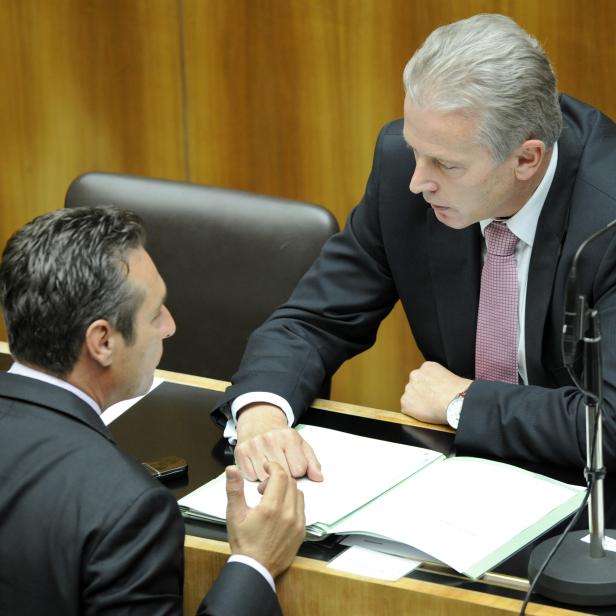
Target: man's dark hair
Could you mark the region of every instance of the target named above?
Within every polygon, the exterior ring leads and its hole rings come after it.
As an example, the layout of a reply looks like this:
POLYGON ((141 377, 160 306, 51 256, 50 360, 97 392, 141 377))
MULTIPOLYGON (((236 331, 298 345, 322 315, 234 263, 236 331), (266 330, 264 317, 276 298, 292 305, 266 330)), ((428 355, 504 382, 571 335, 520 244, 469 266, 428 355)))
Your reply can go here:
POLYGON ((135 312, 143 300, 143 293, 128 281, 128 253, 145 245, 145 233, 141 221, 134 213, 111 207, 82 207, 60 210, 37 217, 13 234, 5 248, 0 266, 0 298, 11 351, 16 360, 63 377, 72 370, 80 354, 88 326, 97 319, 105 319, 122 334, 127 343, 132 343, 135 312))

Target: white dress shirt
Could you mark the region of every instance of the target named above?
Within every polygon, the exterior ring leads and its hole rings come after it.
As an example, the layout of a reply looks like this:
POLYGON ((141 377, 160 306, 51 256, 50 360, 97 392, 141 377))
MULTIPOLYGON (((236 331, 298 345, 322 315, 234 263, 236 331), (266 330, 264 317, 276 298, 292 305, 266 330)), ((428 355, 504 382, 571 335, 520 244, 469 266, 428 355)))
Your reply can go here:
MULTIPOLYGON (((555 142, 547 170, 540 184, 523 207, 512 217, 504 221, 508 228, 518 239, 515 252, 517 273, 519 289, 518 302, 518 369, 519 377, 522 383, 528 384, 528 380, 525 350, 525 321, 527 286, 530 262, 538 220, 554 177, 558 158, 558 146, 555 142)), ((452 428, 457 430, 464 403, 463 397, 458 405, 451 404, 447 411, 447 421, 452 428)), ((481 232, 484 236, 485 228, 495 219, 491 218, 480 221, 481 232)), ((484 239, 482 246, 482 260, 486 260, 487 247, 484 239)))
POLYGON ((99 415, 101 415, 102 410, 96 401, 83 391, 66 381, 24 365, 15 361, 7 372, 39 380, 63 389, 67 390, 75 395, 85 402, 99 415))
MULTIPOLYGON (((516 246, 515 254, 519 288, 518 305, 518 368, 520 379, 524 384, 528 384, 525 350, 525 317, 527 286, 529 268, 534 239, 539 218, 555 173, 558 155, 558 147, 555 143, 550 162, 542 181, 524 206, 514 215, 505 221, 508 228, 519 240, 516 246)), ((490 218, 479 222, 482 234, 484 236, 485 229, 494 219, 490 218)), ((484 238, 482 249, 482 256, 484 260, 487 250, 484 238)))

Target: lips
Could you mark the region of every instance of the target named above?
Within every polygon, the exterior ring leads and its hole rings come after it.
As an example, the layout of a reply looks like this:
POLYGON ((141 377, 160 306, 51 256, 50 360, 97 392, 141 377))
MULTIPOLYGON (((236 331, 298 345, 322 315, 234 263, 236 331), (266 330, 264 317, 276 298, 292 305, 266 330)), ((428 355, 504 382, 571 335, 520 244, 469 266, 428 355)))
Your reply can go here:
POLYGON ((429 205, 436 210, 444 210, 449 209, 449 207, 436 203, 432 202, 429 197, 432 195, 426 196, 426 194, 422 194, 423 197, 427 204, 429 205))

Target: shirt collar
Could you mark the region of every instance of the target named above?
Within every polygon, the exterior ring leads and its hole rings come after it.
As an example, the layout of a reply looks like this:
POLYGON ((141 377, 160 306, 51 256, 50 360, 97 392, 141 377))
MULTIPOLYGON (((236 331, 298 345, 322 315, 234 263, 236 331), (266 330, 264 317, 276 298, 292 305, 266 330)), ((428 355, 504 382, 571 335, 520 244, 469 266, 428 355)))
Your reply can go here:
MULTIPOLYGON (((542 180, 537 188, 522 208, 514 215, 505 222, 511 232, 527 245, 532 247, 540 214, 555 174, 558 156, 558 145, 556 142, 553 147, 552 156, 545 174, 542 180)), ((483 235, 486 227, 495 219, 491 218, 480 221, 481 231, 483 235)))
POLYGON ((14 362, 8 372, 14 374, 42 381, 47 383, 64 389, 72 393, 88 404, 99 416, 103 412, 95 400, 83 391, 68 382, 17 362, 14 362))

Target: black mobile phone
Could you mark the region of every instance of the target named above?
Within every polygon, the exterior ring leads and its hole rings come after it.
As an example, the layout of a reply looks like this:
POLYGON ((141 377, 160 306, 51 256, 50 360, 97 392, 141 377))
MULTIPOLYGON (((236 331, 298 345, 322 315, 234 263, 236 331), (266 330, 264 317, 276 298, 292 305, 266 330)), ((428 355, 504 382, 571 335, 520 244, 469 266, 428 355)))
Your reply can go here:
POLYGON ((188 468, 186 460, 177 456, 167 456, 154 461, 142 462, 143 467, 154 477, 162 481, 179 477, 186 473, 188 468))

